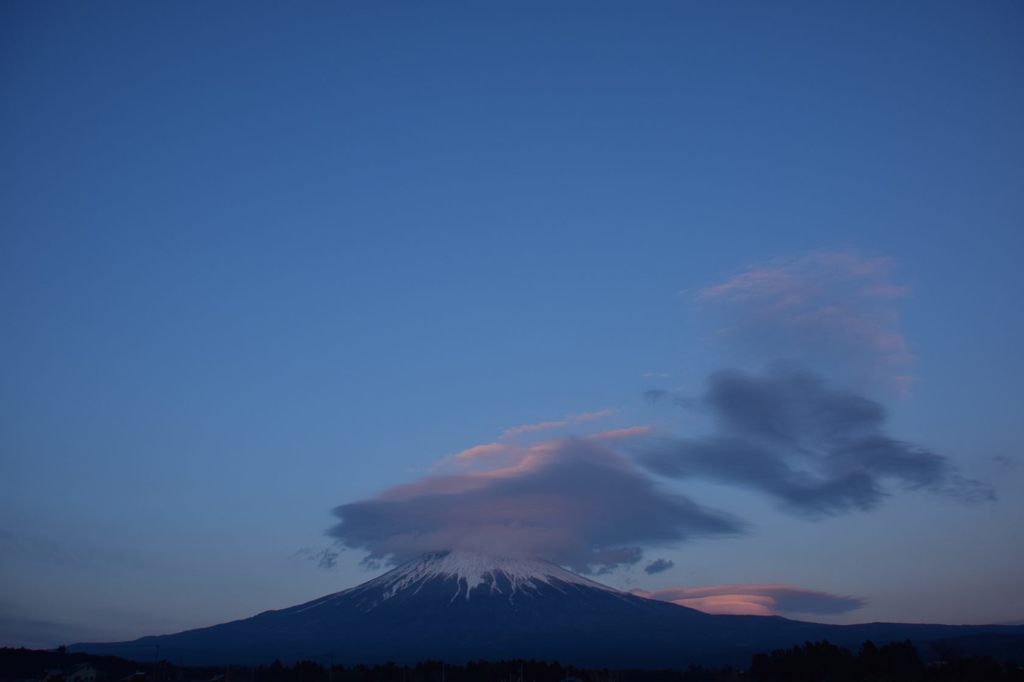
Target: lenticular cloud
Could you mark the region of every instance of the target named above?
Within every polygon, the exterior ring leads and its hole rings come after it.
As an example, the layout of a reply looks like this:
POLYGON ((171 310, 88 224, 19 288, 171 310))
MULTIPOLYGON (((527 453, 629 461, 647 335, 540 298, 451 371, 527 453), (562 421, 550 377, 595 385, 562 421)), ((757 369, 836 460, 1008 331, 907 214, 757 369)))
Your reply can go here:
POLYGON ((374 498, 337 507, 334 512, 339 522, 328 532, 346 547, 367 550, 369 560, 401 561, 429 551, 466 550, 490 554, 543 557, 579 571, 591 573, 640 562, 646 545, 680 542, 692 537, 735 534, 741 531, 739 523, 727 515, 703 508, 685 496, 662 489, 652 478, 597 439, 572 438, 536 444, 523 449, 510 465, 486 471, 434 476, 389 489, 374 498))

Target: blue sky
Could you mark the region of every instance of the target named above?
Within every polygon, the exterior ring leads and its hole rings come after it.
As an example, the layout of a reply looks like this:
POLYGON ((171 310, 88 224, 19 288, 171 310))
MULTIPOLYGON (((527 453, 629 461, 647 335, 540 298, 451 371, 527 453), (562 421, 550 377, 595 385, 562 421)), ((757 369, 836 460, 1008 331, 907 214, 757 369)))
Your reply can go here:
MULTIPOLYGON (((327 571, 296 552, 331 547, 332 509, 430 475, 438 461, 514 427, 605 409, 617 411, 600 428, 648 425, 687 438, 706 426, 684 412, 644 401, 651 387, 696 396, 715 369, 737 366, 756 372, 773 358, 729 347, 697 293, 749 271, 828 252, 887 259, 886 280, 908 290, 888 307, 911 356, 909 392, 854 385, 888 408, 888 432, 940 454, 965 475, 994 485, 997 500, 968 506, 922 491, 895 493, 876 508, 811 521, 785 513, 757 491, 708 481, 661 481, 660 485, 757 523, 747 534, 645 548, 646 557, 670 557, 676 566, 655 576, 622 567, 602 579, 628 589, 780 582, 868 600, 866 606, 832 620, 1006 621, 1024 619, 1021 430, 1024 212, 1024 13, 1015 3, 719 3, 321 4, 183 3, 172 6, 27 2, 5 4, 0 29, 2 164, 0 255, 0 624, 4 641, 31 644, 148 634, 227 620, 343 588, 373 575, 351 548, 327 571)), ((837 385, 849 379, 835 362, 823 373, 837 385)))

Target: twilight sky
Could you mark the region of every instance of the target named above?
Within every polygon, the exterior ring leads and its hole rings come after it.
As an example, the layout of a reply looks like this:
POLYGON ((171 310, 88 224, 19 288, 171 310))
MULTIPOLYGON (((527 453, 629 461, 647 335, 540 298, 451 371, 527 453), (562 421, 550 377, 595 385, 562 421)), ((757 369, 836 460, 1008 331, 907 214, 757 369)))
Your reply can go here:
POLYGON ((979 3, 582 3, 308 3, 300 9, 272 3, 5 3, 0 12, 0 209, 0 644, 43 645, 167 632, 250 615, 348 587, 419 551, 449 547, 543 555, 618 587, 712 611, 770 613, 826 621, 1018 622, 1024 619, 1024 356, 1024 11, 1017 2, 979 3))

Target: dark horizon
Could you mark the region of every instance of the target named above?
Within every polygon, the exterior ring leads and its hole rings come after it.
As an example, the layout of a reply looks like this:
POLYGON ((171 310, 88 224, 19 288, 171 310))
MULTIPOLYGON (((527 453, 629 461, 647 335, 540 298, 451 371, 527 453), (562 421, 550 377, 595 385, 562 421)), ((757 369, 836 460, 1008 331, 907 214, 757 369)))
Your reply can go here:
POLYGON ((371 666, 322 665, 314 661, 303 661, 288 665, 276 660, 270 664, 247 667, 181 667, 165 659, 158 662, 137 662, 72 653, 0 649, 0 682, 13 682, 38 673, 41 669, 93 667, 100 674, 122 678, 142 672, 153 680, 179 679, 188 670, 201 679, 216 679, 222 672, 224 681, 243 680, 250 682, 359 682, 368 679, 384 682, 451 682, 504 679, 531 680, 535 682, 565 682, 572 679, 589 680, 607 679, 610 671, 617 680, 674 682, 735 682, 741 680, 760 682, 784 682, 824 674, 845 682, 872 682, 879 678, 922 682, 991 680, 1011 682, 1024 679, 1024 668, 1000 662, 993 656, 960 656, 948 649, 930 652, 925 655, 909 642, 899 642, 878 646, 867 640, 855 650, 838 647, 827 642, 817 642, 753 655, 748 666, 711 668, 703 666, 690 666, 684 670, 596 669, 567 665, 560 662, 519 659, 500 661, 477 661, 455 664, 432 660, 418 662, 414 665, 387 664, 371 666))

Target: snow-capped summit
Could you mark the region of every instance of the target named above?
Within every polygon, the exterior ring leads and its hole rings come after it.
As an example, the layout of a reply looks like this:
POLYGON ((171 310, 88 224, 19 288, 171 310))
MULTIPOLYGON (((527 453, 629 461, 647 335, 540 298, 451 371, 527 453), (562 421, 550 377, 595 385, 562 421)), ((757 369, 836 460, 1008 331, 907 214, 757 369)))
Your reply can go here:
POLYGON ((358 586, 323 598, 303 606, 303 610, 320 608, 341 600, 352 604, 361 611, 369 611, 391 601, 423 603, 427 600, 451 606, 458 601, 484 601, 497 598, 510 604, 528 599, 533 600, 548 594, 566 596, 570 594, 581 595, 591 591, 620 598, 634 597, 586 578, 545 560, 532 558, 501 557, 466 551, 433 552, 402 564, 382 575, 358 586))
POLYGON ((615 589, 590 580, 545 560, 528 558, 500 557, 465 551, 434 552, 403 564, 383 575, 360 586, 355 590, 380 590, 384 600, 404 590, 418 588, 428 581, 437 580, 454 582, 455 588, 451 599, 460 597, 468 599, 475 593, 499 594, 512 598, 518 593, 536 593, 542 585, 561 590, 571 586, 602 590, 617 593, 615 589))

